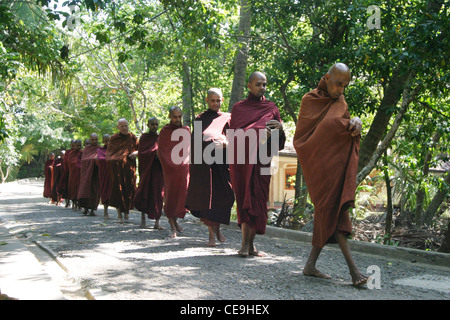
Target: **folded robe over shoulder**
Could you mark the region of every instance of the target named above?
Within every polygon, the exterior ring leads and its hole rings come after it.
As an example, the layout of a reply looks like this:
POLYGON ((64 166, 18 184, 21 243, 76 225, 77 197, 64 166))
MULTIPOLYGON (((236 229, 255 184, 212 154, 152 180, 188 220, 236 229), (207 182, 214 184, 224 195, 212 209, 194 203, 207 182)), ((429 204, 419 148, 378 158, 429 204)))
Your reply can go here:
POLYGON ((189 166, 190 132, 189 127, 185 126, 178 127, 172 124, 168 124, 163 127, 160 132, 159 139, 158 155, 163 169, 164 179, 164 194, 165 198, 164 205, 164 213, 169 218, 184 218, 187 211, 185 204, 187 190, 189 182, 189 166), (186 130, 185 135, 180 135, 179 138, 172 142, 172 136, 176 130, 186 130), (178 159, 172 159, 172 151, 174 151, 174 156, 178 159), (177 164, 178 160, 182 163, 177 164))
MULTIPOLYGON (((251 149, 257 146, 251 146, 247 143, 244 145, 236 145, 230 149, 230 144, 236 143, 236 139, 235 142, 229 140, 229 156, 234 158, 229 163, 232 186, 236 197, 238 224, 247 223, 255 230, 257 234, 264 234, 266 229, 267 219, 267 206, 271 174, 261 174, 261 169, 270 169, 270 161, 263 164, 259 156, 255 165, 248 158, 251 149), (245 152, 246 156, 246 162, 239 165, 237 157, 240 152, 245 152)), ((270 120, 276 120, 281 122, 279 110, 273 102, 266 100, 264 96, 260 100, 250 92, 248 98, 237 103, 233 107, 231 115, 230 129, 242 129, 245 131, 253 129, 258 133, 258 145, 259 139, 259 130, 265 128, 265 124, 270 120)), ((285 139, 284 132, 280 132, 278 150, 284 149, 285 139)))
POLYGON ((132 159, 128 156, 133 152, 138 150, 138 142, 136 136, 131 133, 124 135, 117 133, 111 137, 108 145, 106 155, 106 159, 110 176, 111 184, 111 191, 109 205, 123 211, 127 211, 133 209, 133 200, 135 195, 136 183, 136 163, 135 159, 132 159))
MULTIPOLYGON (((225 130, 229 127, 230 113, 217 112, 208 110, 197 116, 196 121, 200 122, 202 133, 207 137, 204 142, 201 134, 199 135, 194 131, 201 128, 194 126, 194 130, 191 141, 191 163, 189 167, 190 176, 186 202, 186 206, 194 216, 202 219, 206 225, 211 225, 211 222, 225 224, 229 224, 231 209, 235 200, 231 184, 228 165, 226 159, 226 150, 221 150, 223 155, 220 159, 211 164, 206 163, 203 154, 206 148, 212 144, 214 139, 220 139, 220 136, 226 134, 225 130), (195 152, 202 153, 201 162, 194 161, 195 152)), ((215 158, 214 150, 207 154, 215 158)))
POLYGON ((75 150, 75 149, 69 154, 68 159, 69 174, 68 187, 69 199, 73 200, 77 200, 78 192, 78 188, 80 180, 80 168, 77 164, 79 156, 81 156, 82 151, 80 150, 75 150))
POLYGON ((139 140, 138 154, 139 162, 138 167, 140 180, 138 189, 137 189, 134 201, 135 208, 141 212, 147 214, 149 219, 158 219, 161 217, 162 211, 164 192, 164 178, 161 164, 157 155, 158 149, 158 140, 159 134, 150 132, 148 133, 143 133, 139 140))
POLYGON ((317 247, 322 247, 327 243, 335 242, 333 235, 336 229, 346 234, 351 234, 352 229, 347 208, 354 205, 356 184, 356 177, 359 154, 359 136, 353 137, 348 129, 350 117, 343 94, 337 99, 332 99, 327 92, 324 78, 322 78, 317 88, 308 93, 303 97, 300 110, 293 144, 298 156, 310 197, 315 207, 314 220, 314 226, 312 244, 317 247))
POLYGON ((110 177, 106 161, 106 152, 107 146, 102 146, 97 149, 98 165, 99 175, 99 179, 100 197, 102 204, 107 205, 109 204, 110 195, 111 191, 111 186, 110 177))
POLYGON ((98 206, 100 197, 99 186, 99 181, 97 159, 97 152, 98 146, 88 145, 83 151, 81 158, 80 182, 78 190, 78 195, 77 197, 80 202, 80 206, 89 209, 96 210, 98 206))

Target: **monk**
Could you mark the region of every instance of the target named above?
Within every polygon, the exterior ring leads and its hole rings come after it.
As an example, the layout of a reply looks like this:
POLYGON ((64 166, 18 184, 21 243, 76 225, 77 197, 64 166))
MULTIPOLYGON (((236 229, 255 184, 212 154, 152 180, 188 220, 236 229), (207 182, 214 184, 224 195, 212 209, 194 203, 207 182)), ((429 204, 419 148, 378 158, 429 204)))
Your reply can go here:
POLYGON ((133 200, 135 195, 136 183, 136 159, 138 147, 138 142, 137 138, 133 133, 129 132, 128 121, 122 118, 118 122, 117 127, 119 132, 111 136, 106 153, 106 157, 111 183, 111 191, 109 205, 117 209, 118 218, 118 222, 122 223, 129 218, 129 212, 133 207, 133 200))
POLYGON ((52 198, 53 177, 53 167, 55 159, 55 156, 53 152, 49 154, 49 158, 46 162, 44 166, 44 188, 43 197, 46 198, 50 198, 50 202, 49 203, 53 202, 51 198, 52 198))
POLYGON ((190 137, 190 128, 182 125, 182 110, 178 107, 171 107, 169 113, 170 123, 164 126, 161 130, 159 138, 158 156, 161 162, 163 170, 165 191, 164 212, 168 219, 171 229, 170 237, 177 238, 177 232, 181 234, 183 230, 176 220, 179 218, 184 218, 187 211, 185 204, 187 190, 189 182, 189 159, 190 137), (182 134, 173 142, 171 137, 177 134, 182 134), (180 148, 178 152, 171 153, 175 147, 180 148), (177 156, 177 159, 172 158, 177 156))
POLYGON ((206 101, 208 109, 196 117, 191 142, 191 161, 189 169, 190 178, 186 201, 186 208, 190 210, 191 214, 199 218, 208 227, 209 235, 209 240, 207 246, 216 246, 215 237, 219 242, 224 242, 225 238, 221 232, 220 227, 221 224, 229 225, 231 209, 235 200, 230 178, 228 165, 226 159, 226 155, 223 151, 227 144, 225 133, 229 126, 231 114, 219 111, 224 99, 221 90, 216 88, 213 88, 207 91, 206 101), (206 152, 211 144, 214 145, 211 156, 215 158, 217 151, 217 155, 222 154, 219 161, 208 161, 206 152), (193 161, 197 151, 202 153, 201 161, 193 161), (197 130, 201 130, 201 134, 197 135, 197 130))
POLYGON ((315 207, 313 236, 311 253, 303 270, 304 275, 326 278, 331 278, 316 268, 316 262, 323 247, 328 243, 338 243, 347 262, 354 285, 361 285, 367 282, 367 277, 360 273, 355 265, 351 256, 346 237, 351 234, 352 228, 348 212, 349 207, 354 206, 355 196, 357 167, 359 158, 359 146, 362 123, 358 117, 350 118, 344 95, 344 91, 351 79, 350 69, 344 63, 337 63, 330 68, 328 72, 320 81, 317 88, 304 95, 302 100, 293 143, 297 153, 311 199, 315 207))
POLYGON ((70 153, 68 159, 69 176, 68 185, 68 190, 69 198, 72 202, 72 210, 79 210, 79 205, 77 197, 78 195, 78 190, 80 179, 80 168, 78 165, 78 159, 82 151, 82 147, 81 140, 74 140, 74 149, 70 153))
POLYGON ((284 148, 286 138, 284 133, 279 110, 273 102, 266 100, 264 94, 266 90, 267 80, 266 76, 261 72, 256 71, 249 76, 247 87, 249 91, 247 99, 240 101, 233 106, 231 114, 230 128, 235 134, 241 128, 250 138, 253 133, 257 140, 247 139, 238 144, 236 136, 232 137, 228 133, 229 147, 229 163, 232 187, 236 197, 238 223, 242 231, 242 245, 238 253, 241 257, 254 256, 262 256, 254 246, 255 234, 265 234, 267 219, 267 205, 271 175, 269 170, 271 157, 263 161, 260 150, 266 150, 263 145, 267 143, 276 152, 284 148), (240 162, 238 158, 244 153, 245 159, 240 162), (258 155, 256 160, 252 158, 257 151, 258 155))
POLYGON ((109 219, 108 209, 111 190, 111 185, 110 178, 106 161, 106 152, 111 136, 108 134, 103 134, 102 140, 103 146, 98 148, 97 151, 99 177, 100 200, 104 207, 104 219, 109 219))
POLYGON ((62 160, 63 162, 64 151, 62 150, 58 156, 56 158, 54 162, 53 169, 53 175, 52 196, 52 200, 55 205, 59 206, 61 201, 61 195, 58 191, 58 186, 61 180, 63 172, 63 165, 62 160))
POLYGON ((95 132, 90 135, 89 142, 82 152, 81 161, 80 182, 78 190, 78 199, 80 207, 84 208, 83 214, 87 216, 89 209, 90 211, 89 216, 96 216, 95 212, 97 209, 100 199, 99 177, 98 172, 98 158, 97 154, 98 144, 98 136, 95 132))
POLYGON ((164 192, 164 179, 161 164, 157 154, 158 150, 158 129, 159 123, 156 117, 152 117, 147 120, 147 125, 149 129, 149 133, 143 133, 139 139, 138 152, 138 168, 140 180, 134 201, 135 208, 141 212, 141 223, 140 227, 146 228, 146 216, 150 219, 155 219, 154 229, 163 230, 159 222, 162 212, 164 192))
POLYGON ((68 160, 69 158, 70 153, 72 152, 74 148, 74 144, 75 140, 71 140, 71 147, 70 149, 65 151, 63 158, 62 166, 63 168, 63 173, 60 181, 58 185, 58 192, 61 196, 66 202, 65 206, 67 209, 70 205, 70 200, 68 188, 69 172, 68 160))

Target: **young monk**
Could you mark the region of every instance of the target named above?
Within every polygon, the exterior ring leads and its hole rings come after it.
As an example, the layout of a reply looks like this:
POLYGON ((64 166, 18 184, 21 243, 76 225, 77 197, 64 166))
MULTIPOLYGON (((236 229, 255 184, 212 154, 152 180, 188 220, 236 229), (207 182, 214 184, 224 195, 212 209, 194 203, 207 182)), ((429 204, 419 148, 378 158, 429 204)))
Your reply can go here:
POLYGON ((51 198, 50 199, 49 203, 53 203, 52 197, 53 177, 53 168, 55 160, 55 156, 53 152, 49 154, 49 158, 46 162, 44 166, 44 188, 43 197, 47 198, 51 198))
POLYGON ((191 142, 191 163, 189 168, 190 176, 189 184, 186 202, 186 206, 194 216, 198 217, 208 226, 209 234, 208 246, 216 246, 215 237, 219 242, 224 242, 225 238, 220 230, 220 224, 229 224, 231 209, 235 200, 231 185, 228 166, 224 149, 227 144, 225 134, 229 124, 231 114, 219 111, 223 101, 221 89, 213 88, 207 91, 206 102, 208 106, 208 110, 196 117, 191 142), (210 156, 215 158, 216 154, 222 156, 215 161, 208 161, 205 156, 210 156), (195 158, 196 152, 201 152, 202 156, 197 162, 195 158), (201 134, 197 134, 196 130, 201 130, 201 134), (207 150, 211 150, 207 155, 207 150), (212 143, 214 147, 210 148, 212 143))
POLYGON ((351 234, 352 228, 348 212, 349 207, 354 206, 357 168, 358 167, 360 134, 362 126, 361 120, 356 117, 351 119, 344 96, 344 91, 351 79, 350 69, 344 63, 337 63, 330 68, 328 72, 320 81, 318 87, 305 95, 302 100, 293 144, 297 153, 311 199, 315 207, 312 249, 308 260, 303 270, 303 274, 328 279, 329 275, 323 273, 316 268, 316 262, 322 249, 326 243, 338 243, 347 262, 351 276, 354 285, 361 285, 367 282, 367 277, 360 273, 355 265, 351 256, 346 237, 351 234))
POLYGON ((68 188, 69 198, 72 202, 72 210, 79 210, 78 198, 77 200, 78 193, 78 189, 80 180, 80 169, 78 166, 78 160, 81 155, 82 151, 82 141, 78 139, 74 141, 74 147, 70 153, 68 157, 69 176, 68 183, 68 188))
POLYGON ((177 237, 177 233, 182 233, 183 230, 176 220, 179 218, 184 218, 187 211, 185 207, 186 194, 189 181, 189 158, 190 136, 190 128, 182 125, 182 110, 178 107, 171 107, 169 113, 170 123, 164 126, 160 132, 158 154, 163 169, 164 181, 164 212, 168 219, 171 229, 171 233, 169 236, 173 238, 177 237), (180 133, 179 139, 172 140, 176 133, 180 133), (174 148, 179 148, 180 152, 173 153, 174 148), (174 155, 178 158, 175 162, 174 155))
POLYGON ((103 145, 97 149, 98 166, 99 174, 99 180, 100 198, 102 203, 104 207, 104 219, 109 219, 108 209, 110 196, 111 192, 111 185, 110 178, 106 161, 106 153, 107 147, 111 137, 109 134, 103 134, 102 141, 103 145))
POLYGON ((254 145, 249 141, 236 145, 236 137, 229 138, 229 154, 232 158, 229 163, 232 186, 236 197, 238 223, 242 231, 242 247, 237 253, 241 256, 261 256, 254 246, 255 234, 265 234, 267 219, 267 206, 271 176, 265 169, 270 169, 270 163, 264 163, 258 155, 256 163, 251 161, 251 153, 255 152, 262 147, 263 133, 269 138, 273 130, 278 130, 279 141, 267 141, 267 143, 278 143, 278 150, 284 149, 285 136, 281 122, 279 110, 273 102, 266 100, 264 94, 266 90, 267 80, 266 76, 260 72, 254 72, 250 75, 247 85, 249 92, 247 99, 240 101, 233 106, 231 114, 230 129, 242 129, 246 132, 254 130, 258 139, 254 145), (244 163, 239 163, 238 157, 243 152, 246 157, 244 163))
POLYGON ((148 119, 147 125, 149 129, 149 133, 143 133, 140 138, 138 149, 138 157, 139 159, 138 168, 140 180, 138 189, 137 189, 134 201, 135 208, 141 212, 141 227, 146 228, 146 216, 150 219, 155 219, 154 229, 163 230, 159 222, 162 212, 164 190, 164 178, 161 164, 157 154, 158 150, 158 132, 159 122, 154 116, 148 119))

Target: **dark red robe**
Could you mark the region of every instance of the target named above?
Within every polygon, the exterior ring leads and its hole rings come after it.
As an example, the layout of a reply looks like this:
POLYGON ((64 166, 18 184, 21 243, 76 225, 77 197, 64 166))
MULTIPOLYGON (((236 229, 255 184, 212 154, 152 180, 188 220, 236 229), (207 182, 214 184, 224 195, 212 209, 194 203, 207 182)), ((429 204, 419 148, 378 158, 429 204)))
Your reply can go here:
POLYGON ((129 157, 129 155, 138 149, 138 144, 137 137, 131 133, 124 135, 116 132, 111 138, 106 151, 106 159, 110 176, 111 184, 111 191, 109 205, 118 209, 123 212, 133 209, 133 204, 136 188, 136 160, 129 157))
POLYGON ((68 161, 69 172, 68 189, 68 195, 70 200, 77 200, 79 183, 80 181, 80 169, 78 166, 78 159, 82 152, 81 150, 74 150, 69 154, 68 161))
POLYGON ((61 179, 63 172, 63 160, 61 157, 57 157, 54 161, 53 168, 53 181, 51 197, 54 202, 58 201, 58 196, 60 195, 58 191, 58 186, 61 180, 61 179))
POLYGON ((186 195, 189 182, 189 165, 190 129, 186 126, 178 127, 172 124, 168 124, 163 127, 160 133, 159 139, 158 156, 160 159, 163 170, 165 191, 164 210, 165 215, 169 218, 183 218, 187 212, 185 205, 186 195), (179 140, 171 141, 172 134, 177 130, 186 130, 184 139, 180 134, 179 140), (175 162, 172 158, 172 151, 175 147, 179 148, 179 152, 175 152, 178 158, 175 162), (180 163, 176 163, 180 159, 180 163))
POLYGON ((312 244, 317 247, 323 247, 326 243, 335 242, 333 235, 336 229, 346 234, 351 234, 352 229, 347 208, 354 205, 356 185, 356 178, 359 155, 359 148, 360 136, 353 137, 348 129, 350 116, 343 94, 337 99, 331 98, 326 89, 325 81, 322 77, 317 88, 308 93, 303 97, 293 143, 297 153, 311 199, 315 207, 313 236, 312 244))
POLYGON ((83 150, 81 158, 80 181, 78 191, 78 196, 79 204, 81 207, 93 210, 96 210, 98 206, 100 198, 99 177, 98 173, 97 156, 97 152, 98 146, 89 145, 83 150))
POLYGON ((97 149, 99 180, 100 198, 103 205, 109 205, 109 201, 111 192, 111 182, 106 160, 106 152, 107 146, 102 146, 97 149))
MULTIPOLYGON (((266 100, 264 95, 261 100, 249 92, 248 98, 237 103, 233 107, 231 115, 230 129, 242 129, 246 132, 252 129, 256 131, 258 142, 254 145, 250 145, 247 139, 245 144, 238 145, 239 141, 234 137, 234 141, 229 141, 229 163, 232 186, 236 197, 238 224, 246 223, 252 228, 254 228, 257 234, 264 234, 266 229, 267 219, 267 207, 271 175, 267 173, 266 169, 264 175, 261 170, 270 168, 270 162, 264 163, 258 156, 253 164, 250 158, 251 150, 256 153, 261 146, 259 144, 260 139, 259 130, 264 129, 267 121, 272 120, 277 120, 281 122, 279 110, 273 102, 266 100), (238 156, 241 152, 245 152, 245 162, 240 164, 238 160, 238 156)), ((283 131, 279 133, 279 138, 277 151, 283 149, 286 138, 283 131)), ((272 143, 270 138, 267 143, 272 143)))
POLYGON ((206 225, 210 226, 220 224, 229 224, 231 209, 235 200, 230 178, 225 148, 222 150, 223 156, 217 161, 210 163, 203 157, 205 151, 215 157, 215 150, 209 153, 209 146, 217 139, 222 135, 226 133, 225 130, 229 127, 229 123, 231 114, 207 110, 198 116, 195 120, 201 123, 200 127, 194 126, 191 142, 191 151, 189 172, 190 178, 186 201, 186 207, 195 216, 201 219, 206 225), (194 162, 194 152, 198 151, 202 152, 202 161, 198 163, 194 162), (197 129, 201 129, 202 135, 195 134, 197 129), (201 138, 206 131, 206 139, 201 138))
POLYGON ((47 160, 44 166, 44 175, 45 179, 44 182, 44 186, 43 197, 47 198, 51 198, 52 194, 53 178, 53 168, 54 160, 47 160))
POLYGON ((138 168, 140 180, 134 201, 135 208, 141 212, 147 214, 149 219, 160 219, 162 212, 164 192, 164 178, 161 164, 157 155, 158 149, 158 134, 150 132, 141 135, 138 148, 138 168))
POLYGON ((57 188, 58 193, 62 196, 63 199, 70 199, 69 194, 68 188, 69 182, 68 184, 69 178, 69 167, 68 162, 69 156, 73 149, 71 149, 66 151, 64 155, 62 164, 63 170, 62 176, 57 188))

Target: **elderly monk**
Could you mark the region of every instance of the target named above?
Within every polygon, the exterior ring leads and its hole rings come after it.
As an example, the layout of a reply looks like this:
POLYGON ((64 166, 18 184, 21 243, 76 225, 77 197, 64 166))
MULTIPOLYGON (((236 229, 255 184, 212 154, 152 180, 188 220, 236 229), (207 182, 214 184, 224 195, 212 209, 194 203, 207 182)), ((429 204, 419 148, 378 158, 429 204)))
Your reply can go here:
POLYGON ((118 122, 117 128, 120 131, 111 137, 106 153, 106 159, 110 176, 111 184, 111 191, 109 205, 117 209, 119 223, 124 223, 123 219, 128 220, 129 210, 133 209, 133 200, 135 195, 136 183, 136 159, 138 147, 138 142, 137 138, 133 133, 129 132, 128 121, 122 118, 118 122), (124 215, 122 218, 122 212, 124 215))
POLYGON ((259 150, 265 150, 262 145, 266 143, 277 149, 276 151, 283 149, 286 138, 283 129, 279 110, 273 102, 266 100, 264 94, 266 89, 267 79, 262 72, 254 72, 250 75, 247 85, 249 92, 247 99, 240 101, 233 106, 231 114, 230 129, 243 129, 250 137, 253 132, 257 135, 257 141, 246 140, 237 145, 236 136, 232 137, 228 133, 229 141, 229 161, 231 181, 236 198, 238 223, 242 231, 242 247, 237 253, 241 256, 261 256, 254 246, 254 239, 256 234, 265 234, 267 219, 267 206, 271 174, 267 172, 270 168, 270 160, 263 160, 259 155, 255 162, 251 160, 252 154, 259 150), (242 164, 236 159, 241 153, 245 153, 245 160, 242 164), (277 142, 269 136, 274 133, 273 137, 278 137, 277 142))
POLYGON ((146 214, 149 219, 155 219, 154 229, 163 230, 159 223, 162 212, 164 192, 164 178, 161 164, 157 154, 158 150, 158 121, 154 116, 148 119, 147 125, 149 129, 149 133, 143 133, 139 139, 138 152, 138 168, 140 180, 134 201, 135 208, 141 212, 141 227, 146 228, 146 214))
POLYGON ((44 166, 44 186, 43 197, 46 198, 50 198, 49 203, 54 201, 52 199, 53 176, 53 169, 55 158, 55 156, 53 152, 49 154, 49 158, 46 162, 44 166))
POLYGON ((186 202, 186 206, 194 216, 198 217, 208 226, 209 234, 209 239, 208 246, 216 246, 215 239, 223 243, 225 239, 220 230, 220 224, 229 224, 231 208, 235 200, 231 184, 228 165, 226 159, 224 148, 227 144, 225 134, 229 124, 231 114, 219 111, 223 101, 223 97, 221 89, 213 88, 207 91, 206 101, 208 109, 196 117, 191 142, 191 162, 189 170, 190 176, 186 202), (199 160, 195 159, 196 153, 201 153, 202 156, 199 160), (211 156, 215 161, 208 161, 205 156, 211 156), (215 159, 216 155, 221 156, 217 160, 215 159), (201 131, 199 135, 196 130, 201 131))
POLYGON ((97 152, 98 164, 99 180, 100 198, 104 208, 104 218, 109 219, 108 209, 111 190, 111 185, 110 178, 106 161, 106 152, 111 136, 108 134, 104 134, 102 138, 103 147, 98 147, 97 152))
POLYGON ((78 165, 78 159, 82 151, 82 143, 79 139, 74 141, 74 148, 70 153, 68 159, 69 174, 68 187, 69 198, 72 202, 72 209, 76 211, 79 207, 77 198, 78 194, 78 190, 80 179, 80 168, 78 165))
POLYGON ((165 198, 164 205, 164 212, 168 219, 171 229, 170 237, 176 238, 177 232, 181 233, 182 229, 177 222, 177 218, 183 218, 187 212, 185 204, 187 189, 189 182, 189 159, 190 137, 190 128, 182 125, 182 110, 178 107, 171 107, 169 113, 170 123, 164 126, 160 133, 159 140, 158 155, 163 169, 164 181, 164 194, 165 198))
POLYGON ((305 95, 302 100, 296 130, 293 143, 297 153, 311 199, 315 207, 312 249, 308 260, 303 270, 303 274, 324 278, 331 278, 316 268, 316 262, 321 250, 326 243, 338 243, 347 262, 354 286, 366 283, 367 278, 359 272, 352 259, 346 237, 351 234, 352 228, 348 212, 349 207, 354 206, 357 170, 359 155, 360 132, 362 127, 361 120, 356 117, 351 119, 343 93, 352 78, 348 66, 342 63, 337 63, 330 68, 328 72, 320 81, 318 87, 305 95))
POLYGON ((81 160, 80 182, 78 190, 78 199, 80 207, 84 208, 83 214, 87 216, 89 209, 90 211, 89 216, 94 216, 96 215, 94 211, 96 211, 99 203, 100 197, 99 183, 98 166, 97 164, 98 160, 97 152, 98 146, 98 136, 95 132, 90 135, 89 144, 84 149, 82 153, 81 160))
POLYGON ((64 154, 64 151, 60 151, 60 153, 56 158, 54 162, 53 169, 53 182, 51 196, 52 194, 52 201, 56 204, 58 207, 61 201, 61 195, 58 191, 58 186, 61 180, 63 172, 63 167, 62 163, 64 154))

